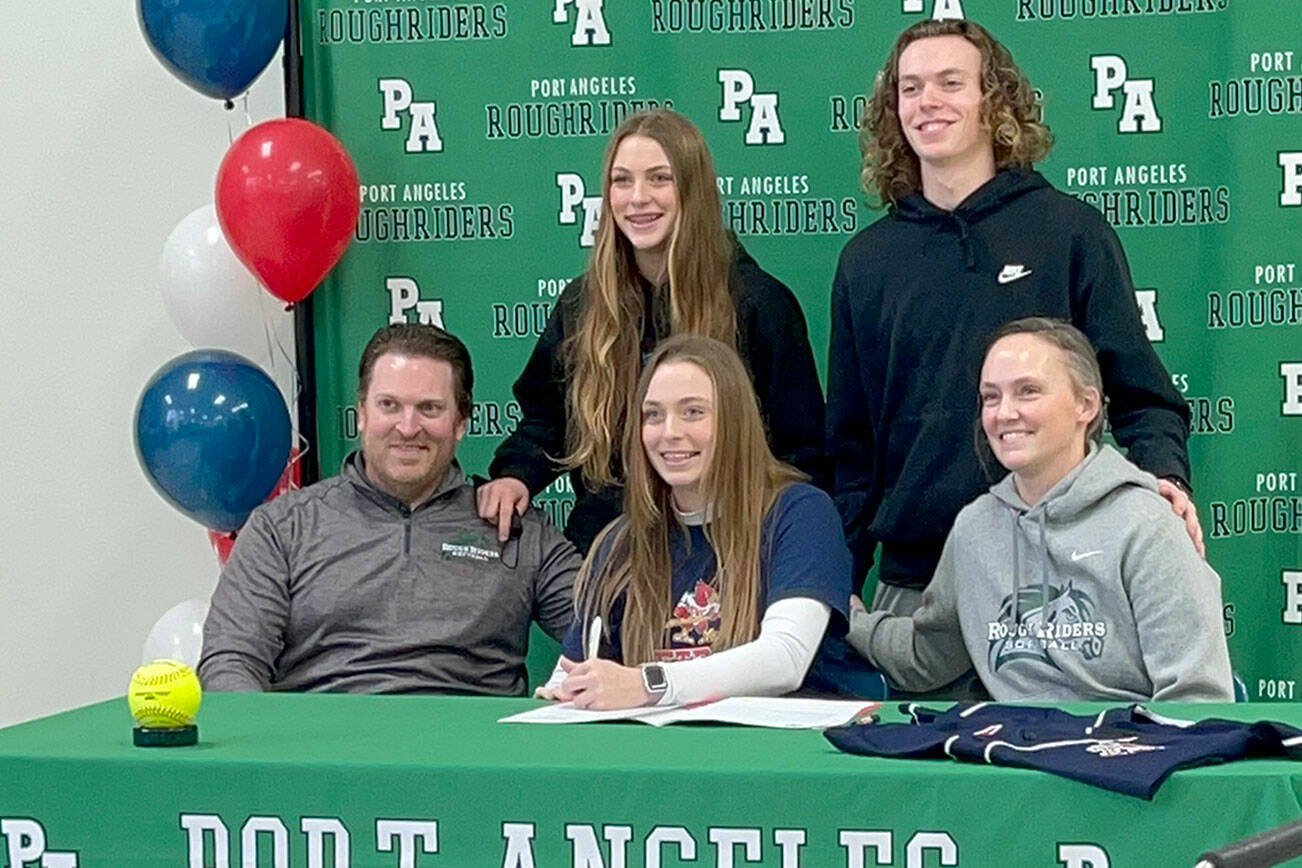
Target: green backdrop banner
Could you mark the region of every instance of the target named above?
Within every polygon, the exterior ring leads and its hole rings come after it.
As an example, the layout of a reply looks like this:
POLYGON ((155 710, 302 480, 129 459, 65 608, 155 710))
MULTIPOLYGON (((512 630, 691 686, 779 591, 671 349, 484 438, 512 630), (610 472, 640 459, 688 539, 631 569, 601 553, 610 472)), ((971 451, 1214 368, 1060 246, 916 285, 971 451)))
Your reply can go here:
MULTIPOLYGON (((1039 90, 1058 144, 1041 169, 1055 186, 1096 206, 1118 230, 1128 254, 1147 332, 1192 408, 1193 480, 1211 562, 1224 577, 1224 621, 1233 659, 1253 699, 1297 699, 1302 663, 1302 505, 1297 479, 1302 449, 1302 60, 1302 15, 1293 1, 1203 0, 552 0, 534 3, 451 3, 426 0, 299 0, 306 114, 342 139, 361 171, 362 210, 352 246, 314 298, 320 462, 328 475, 356 442, 355 362, 368 335, 386 321, 419 319, 443 324, 467 341, 477 365, 477 400, 461 457, 469 472, 483 472, 495 446, 520 419, 510 388, 564 283, 583 269, 600 205, 600 160, 608 135, 626 113, 671 104, 701 126, 714 152, 727 222, 762 265, 789 285, 803 304, 816 354, 825 364, 830 281, 840 247, 877 217, 858 189, 856 125, 869 84, 898 32, 921 17, 966 15, 982 22, 1007 44, 1039 90)), ((561 481, 536 498, 557 524, 568 516, 568 483, 561 481)))
MULTIPOLYGON (((1279 758, 1175 772, 1150 802, 1035 771, 943 761, 881 759, 839 753, 818 732, 682 725, 658 729, 639 723, 552 726, 494 723, 538 703, 520 699, 296 694, 210 694, 199 717, 201 744, 190 748, 133 748, 126 703, 119 699, 0 731, 0 868, 441 868, 743 868, 937 868, 1189 868, 1202 852, 1299 817, 1302 765, 1279 758)), ((1236 705, 1154 707, 1163 714, 1302 721, 1302 707, 1236 705)))

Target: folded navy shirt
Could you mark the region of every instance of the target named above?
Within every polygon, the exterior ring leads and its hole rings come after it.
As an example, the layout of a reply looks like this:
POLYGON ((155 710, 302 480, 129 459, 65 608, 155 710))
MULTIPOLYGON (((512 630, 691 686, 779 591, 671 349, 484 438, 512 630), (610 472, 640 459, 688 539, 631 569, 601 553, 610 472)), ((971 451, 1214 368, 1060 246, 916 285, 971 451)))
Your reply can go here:
POLYGON ((1055 708, 987 703, 959 703, 944 712, 907 703, 900 708, 912 718, 908 723, 862 724, 828 729, 824 735, 840 750, 852 753, 899 758, 950 758, 960 761, 1036 769, 1129 795, 1150 800, 1165 779, 1178 769, 1255 757, 1281 757, 1302 761, 1302 731, 1288 724, 1266 721, 1252 723, 1212 718, 1196 722, 1161 716, 1139 705, 1106 710, 1094 716, 1073 715, 1055 708))

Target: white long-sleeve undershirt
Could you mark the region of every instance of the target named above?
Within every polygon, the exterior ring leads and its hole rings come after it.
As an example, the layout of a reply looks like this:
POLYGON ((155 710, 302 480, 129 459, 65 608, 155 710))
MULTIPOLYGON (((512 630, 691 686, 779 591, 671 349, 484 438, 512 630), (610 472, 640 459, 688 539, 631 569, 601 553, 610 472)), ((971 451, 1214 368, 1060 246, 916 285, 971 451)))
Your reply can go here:
MULTIPOLYGON (((662 663, 668 686, 656 705, 676 705, 734 696, 780 695, 799 688, 817 652, 831 615, 831 606, 809 597, 794 597, 776 601, 765 610, 758 638, 736 647, 694 659, 662 663)), ((558 688, 566 675, 559 662, 545 686, 549 689, 558 688)))

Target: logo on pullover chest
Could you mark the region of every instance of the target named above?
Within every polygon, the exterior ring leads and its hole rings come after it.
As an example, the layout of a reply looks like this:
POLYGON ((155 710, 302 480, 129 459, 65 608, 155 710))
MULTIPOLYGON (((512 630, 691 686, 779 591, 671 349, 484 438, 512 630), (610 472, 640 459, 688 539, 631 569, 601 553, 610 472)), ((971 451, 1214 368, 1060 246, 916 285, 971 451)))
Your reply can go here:
POLYGON ((1005 264, 997 276, 996 280, 999 285, 1005 285, 1030 275, 1033 271, 1021 263, 1012 262, 1005 264))
MULTIPOLYGON (((1010 595, 1002 601, 997 619, 987 622, 988 661, 993 672, 1015 660, 1027 660, 1058 668, 1050 651, 1075 654, 1088 661, 1101 656, 1108 631, 1106 622, 1096 618, 1097 606, 1088 594, 1079 589, 1038 584, 1020 588, 1016 596, 1010 595)), ((1085 552, 1085 557, 1099 552, 1085 552)))
POLYGON ((494 547, 494 539, 472 532, 466 532, 457 535, 441 544, 442 559, 468 559, 482 562, 486 562, 500 559, 500 552, 494 547))

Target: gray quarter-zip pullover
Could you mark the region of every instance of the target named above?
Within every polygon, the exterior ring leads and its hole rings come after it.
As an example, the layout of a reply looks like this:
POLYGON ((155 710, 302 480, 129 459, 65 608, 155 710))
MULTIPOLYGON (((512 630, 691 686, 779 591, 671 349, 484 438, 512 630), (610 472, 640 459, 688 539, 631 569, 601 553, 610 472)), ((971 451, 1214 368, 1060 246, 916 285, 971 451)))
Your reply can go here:
POLYGON ((360 452, 349 455, 340 475, 283 495, 255 510, 240 533, 215 590, 205 628, 199 675, 205 689, 242 691, 437 692, 519 695, 526 690, 525 656, 531 621, 539 623, 552 637, 561 638, 572 617, 572 586, 581 559, 571 544, 534 510, 523 516, 520 532, 502 544, 495 528, 478 517, 473 489, 455 463, 431 498, 414 509, 374 487, 366 477, 360 452))

